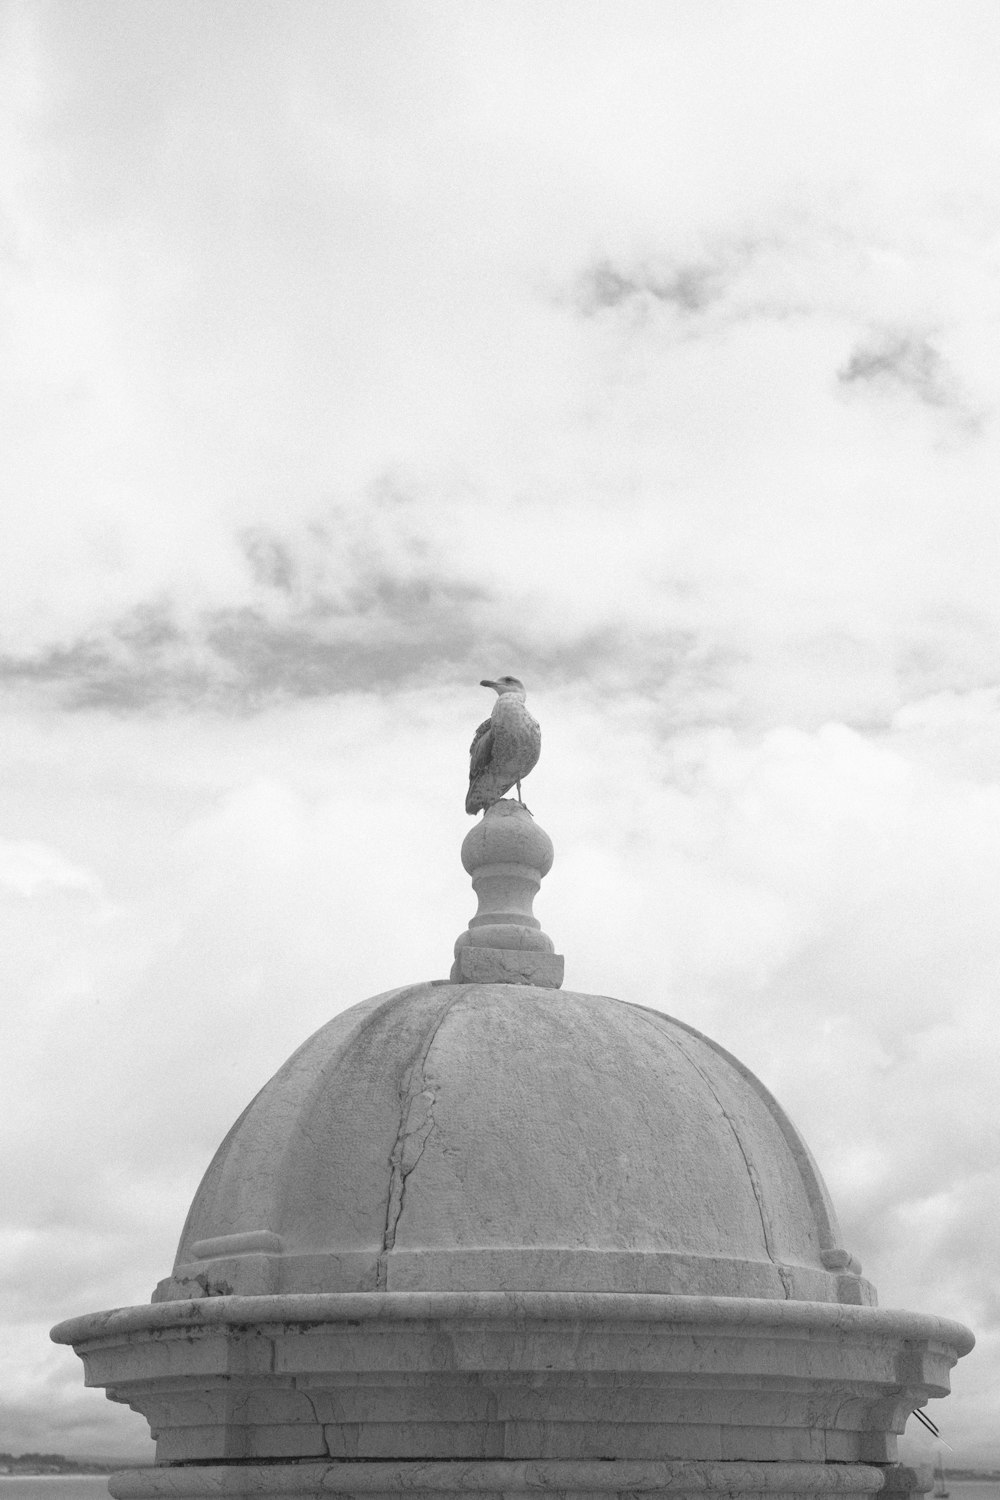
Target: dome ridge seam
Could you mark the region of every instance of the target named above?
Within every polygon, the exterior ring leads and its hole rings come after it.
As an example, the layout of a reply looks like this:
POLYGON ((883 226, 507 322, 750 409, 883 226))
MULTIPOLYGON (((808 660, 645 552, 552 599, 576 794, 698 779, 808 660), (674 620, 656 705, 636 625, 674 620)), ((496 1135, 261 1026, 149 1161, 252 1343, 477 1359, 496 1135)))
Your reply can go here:
POLYGON ((732 1135, 745 1165, 760 1219, 765 1249, 780 1278, 786 1300, 792 1295, 788 1273, 775 1252, 772 1235, 763 1199, 762 1187, 758 1171, 747 1151, 733 1118, 728 1111, 710 1077, 677 1038, 671 1035, 667 1029, 656 1024, 655 1013, 643 1007, 637 1007, 642 1020, 667 1039, 700 1077, 715 1101, 732 1135))
POLYGON ((681 1019, 631 1001, 621 1002, 655 1019, 661 1018, 707 1046, 731 1066, 752 1089, 778 1125, 792 1155, 815 1217, 821 1248, 824 1252, 836 1252, 843 1242, 835 1208, 823 1183, 819 1169, 806 1143, 795 1124, 773 1093, 754 1072, 735 1055, 713 1038, 681 1019))

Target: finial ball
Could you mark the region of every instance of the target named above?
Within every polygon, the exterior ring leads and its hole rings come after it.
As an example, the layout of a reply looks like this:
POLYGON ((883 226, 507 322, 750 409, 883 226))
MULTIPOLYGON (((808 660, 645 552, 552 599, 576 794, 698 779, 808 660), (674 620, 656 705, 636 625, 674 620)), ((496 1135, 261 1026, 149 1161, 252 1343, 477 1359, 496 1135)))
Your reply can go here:
POLYGON ((530 813, 519 803, 511 799, 504 799, 493 803, 466 836, 462 844, 461 855, 464 868, 471 875, 484 866, 510 864, 526 866, 536 871, 541 878, 551 869, 554 853, 552 841, 544 831, 536 825, 530 813))

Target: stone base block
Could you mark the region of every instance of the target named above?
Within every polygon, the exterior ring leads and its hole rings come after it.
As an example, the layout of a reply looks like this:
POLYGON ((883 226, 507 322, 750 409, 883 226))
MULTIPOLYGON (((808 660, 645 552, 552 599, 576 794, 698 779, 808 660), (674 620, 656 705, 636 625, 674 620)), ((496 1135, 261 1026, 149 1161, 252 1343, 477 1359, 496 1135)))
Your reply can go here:
POLYGON ((459 949, 451 975, 452 982, 517 984, 556 989, 561 987, 564 975, 564 957, 557 954, 520 949, 484 948, 469 946, 459 949))
POLYGON ((318 1500, 322 1497, 362 1497, 366 1500, 397 1500, 404 1495, 420 1500, 596 1500, 786 1500, 818 1500, 822 1497, 861 1497, 883 1495, 886 1500, 909 1500, 929 1488, 929 1478, 906 1468, 840 1464, 722 1462, 718 1463, 550 1460, 480 1462, 324 1462, 193 1465, 121 1472, 112 1476, 108 1487, 115 1500, 318 1500))

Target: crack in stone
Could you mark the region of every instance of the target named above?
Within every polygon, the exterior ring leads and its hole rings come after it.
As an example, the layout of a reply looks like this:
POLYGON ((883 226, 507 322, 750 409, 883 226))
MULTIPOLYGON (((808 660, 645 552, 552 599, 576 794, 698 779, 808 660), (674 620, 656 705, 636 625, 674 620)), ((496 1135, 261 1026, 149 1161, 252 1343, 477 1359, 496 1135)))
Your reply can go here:
POLYGON ((768 1251, 782 1284, 786 1300, 794 1300, 794 1290, 791 1274, 787 1267, 775 1260, 768 1246, 768 1251))
POLYGON ((317 1409, 315 1398, 305 1389, 301 1387, 295 1381, 295 1389, 302 1395, 312 1412, 313 1418, 320 1432, 325 1451, 325 1456, 331 1459, 335 1457, 330 1450, 329 1437, 326 1424, 321 1418, 317 1409))
POLYGON ((410 1096, 405 1118, 390 1158, 392 1173, 383 1248, 385 1253, 394 1247, 397 1227, 404 1208, 407 1180, 421 1158, 428 1138, 435 1124, 433 1111, 437 1092, 424 1087, 418 1094, 410 1096))
POLYGON ((435 1127, 434 1110, 437 1094, 436 1088, 428 1085, 426 1074, 427 1059, 440 1028, 453 1006, 463 997, 459 994, 449 999, 424 1041, 417 1056, 406 1073, 400 1089, 400 1122, 395 1143, 389 1156, 390 1176, 382 1244, 377 1265, 376 1289, 384 1292, 387 1287, 387 1256, 394 1246, 399 1222, 404 1208, 407 1179, 419 1162, 428 1138, 435 1127))

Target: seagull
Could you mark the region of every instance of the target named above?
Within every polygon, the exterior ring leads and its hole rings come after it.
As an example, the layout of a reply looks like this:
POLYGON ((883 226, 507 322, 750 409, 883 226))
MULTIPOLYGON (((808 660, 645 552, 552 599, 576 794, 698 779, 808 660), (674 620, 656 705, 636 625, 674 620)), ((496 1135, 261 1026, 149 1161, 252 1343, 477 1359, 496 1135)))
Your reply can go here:
POLYGON ((525 689, 519 678, 504 676, 495 681, 482 680, 480 685, 494 689, 498 696, 491 715, 476 731, 470 750, 470 783, 465 806, 470 815, 489 808, 516 784, 518 799, 521 803, 521 781, 535 766, 540 755, 541 734, 539 725, 525 707, 525 689))

